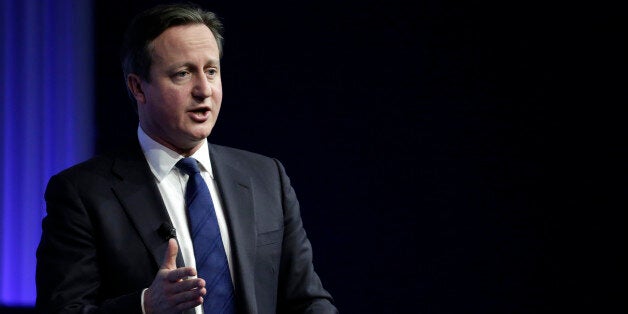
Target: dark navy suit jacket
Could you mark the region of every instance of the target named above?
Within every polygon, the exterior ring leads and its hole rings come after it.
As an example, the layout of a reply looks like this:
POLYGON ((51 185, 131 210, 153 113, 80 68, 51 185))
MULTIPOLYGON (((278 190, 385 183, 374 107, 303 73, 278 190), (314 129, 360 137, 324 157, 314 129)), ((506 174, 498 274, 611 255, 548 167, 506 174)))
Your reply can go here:
MULTIPOLYGON (((63 171, 51 178, 46 191, 47 216, 43 219, 43 233, 37 253, 37 310, 46 313, 141 313, 140 296, 142 290, 150 285, 158 270, 167 246, 167 237, 164 233, 164 226, 172 226, 153 176, 138 143, 130 148, 107 156, 97 157, 63 171)), ((323 287, 313 267, 311 246, 303 228, 298 201, 282 165, 277 160, 241 150, 210 144, 209 148, 212 165, 224 206, 231 240, 237 313, 337 313, 330 295, 323 287)), ((180 253, 176 261, 182 265, 180 253)))

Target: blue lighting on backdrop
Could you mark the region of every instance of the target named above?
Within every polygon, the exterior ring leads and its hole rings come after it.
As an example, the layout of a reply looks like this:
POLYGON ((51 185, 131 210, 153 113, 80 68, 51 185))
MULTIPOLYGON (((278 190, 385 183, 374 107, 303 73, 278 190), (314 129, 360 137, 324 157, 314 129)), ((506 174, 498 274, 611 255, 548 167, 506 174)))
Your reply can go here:
POLYGON ((92 137, 93 122, 92 23, 91 1, 57 0, 0 0, 0 61, 0 97, 2 104, 0 111, 0 135, 2 143, 0 185, 1 192, 0 197, 0 303, 6 305, 33 306, 35 299, 35 253, 41 233, 41 220, 45 213, 43 195, 46 183, 51 175, 90 156, 93 152, 92 137))

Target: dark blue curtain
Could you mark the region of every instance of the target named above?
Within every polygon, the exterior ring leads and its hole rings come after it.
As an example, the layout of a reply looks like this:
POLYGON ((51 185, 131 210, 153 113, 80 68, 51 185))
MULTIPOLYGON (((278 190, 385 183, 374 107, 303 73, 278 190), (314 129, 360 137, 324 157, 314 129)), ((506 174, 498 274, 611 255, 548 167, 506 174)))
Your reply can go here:
POLYGON ((91 1, 55 0, 0 0, 0 59, 2 63, 0 69, 0 134, 2 146, 0 184, 0 224, 0 304, 14 306, 29 306, 35 303, 35 252, 41 233, 41 220, 45 213, 43 195, 46 184, 51 175, 68 166, 87 158, 93 152, 93 101, 92 18, 91 1))

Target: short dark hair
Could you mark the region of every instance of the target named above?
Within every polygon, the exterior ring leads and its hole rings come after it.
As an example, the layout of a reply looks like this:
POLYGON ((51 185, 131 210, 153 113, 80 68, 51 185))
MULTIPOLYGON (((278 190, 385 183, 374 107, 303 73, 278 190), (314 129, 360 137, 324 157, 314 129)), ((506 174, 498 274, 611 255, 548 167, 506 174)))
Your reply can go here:
POLYGON ((216 39, 220 55, 222 57, 223 38, 222 34, 223 28, 222 23, 214 12, 205 11, 195 4, 187 3, 185 4, 164 4, 153 7, 138 14, 131 22, 126 31, 121 53, 122 65, 125 79, 132 73, 136 74, 142 79, 146 81, 150 81, 150 67, 152 63, 151 44, 153 40, 170 27, 183 25, 198 24, 204 24, 210 29, 216 39))

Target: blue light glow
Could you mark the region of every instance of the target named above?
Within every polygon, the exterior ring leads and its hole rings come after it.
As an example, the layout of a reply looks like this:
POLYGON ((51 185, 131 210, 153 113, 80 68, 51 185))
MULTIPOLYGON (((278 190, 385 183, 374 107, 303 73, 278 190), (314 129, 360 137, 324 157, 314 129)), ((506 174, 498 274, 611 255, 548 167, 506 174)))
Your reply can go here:
POLYGON ((93 107, 92 12, 91 1, 55 0, 0 0, 0 58, 2 65, 0 72, 0 97, 2 104, 0 111, 0 136, 2 141, 0 193, 0 304, 12 306, 33 306, 35 301, 35 253, 41 233, 41 220, 45 213, 43 195, 46 184, 51 175, 90 156, 93 151, 93 107))

